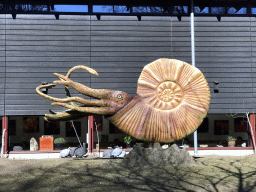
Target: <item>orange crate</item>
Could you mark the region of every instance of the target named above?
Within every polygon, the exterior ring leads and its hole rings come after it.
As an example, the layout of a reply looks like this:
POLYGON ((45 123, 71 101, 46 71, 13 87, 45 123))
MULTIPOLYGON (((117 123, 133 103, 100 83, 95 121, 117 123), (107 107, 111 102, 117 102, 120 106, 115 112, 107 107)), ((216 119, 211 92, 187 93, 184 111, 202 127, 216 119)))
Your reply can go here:
POLYGON ((40 150, 53 150, 54 148, 54 138, 52 137, 41 137, 39 138, 40 140, 40 150))

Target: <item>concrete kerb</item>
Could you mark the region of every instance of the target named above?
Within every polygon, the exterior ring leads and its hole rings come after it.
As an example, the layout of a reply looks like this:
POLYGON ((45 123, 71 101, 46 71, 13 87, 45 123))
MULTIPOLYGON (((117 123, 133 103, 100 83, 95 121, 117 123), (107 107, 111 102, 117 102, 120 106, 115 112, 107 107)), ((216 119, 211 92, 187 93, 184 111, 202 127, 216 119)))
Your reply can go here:
MULTIPOLYGON (((253 152, 253 150, 198 150, 198 156, 212 155, 227 156, 243 156, 255 154, 253 152)), ((3 158, 16 159, 42 159, 57 158, 61 158, 60 155, 60 153, 40 153, 26 154, 22 153, 24 154, 5 154, 4 153, 3 158)), ((101 151, 99 156, 99 152, 91 152, 86 154, 91 158, 96 157, 103 157, 103 151, 102 153, 101 151)), ((194 156, 194 151, 192 150, 187 150, 190 155, 193 156, 194 156)), ((126 152, 127 155, 130 152, 126 152)))

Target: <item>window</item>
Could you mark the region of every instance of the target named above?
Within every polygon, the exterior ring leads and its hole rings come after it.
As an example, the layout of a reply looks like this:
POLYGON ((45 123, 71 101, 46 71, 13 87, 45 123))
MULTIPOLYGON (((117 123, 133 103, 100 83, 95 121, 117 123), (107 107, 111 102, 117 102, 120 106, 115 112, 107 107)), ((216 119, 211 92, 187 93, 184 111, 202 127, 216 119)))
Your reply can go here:
MULTIPOLYGON (((16 121, 14 120, 8 120, 8 129, 9 135, 16 135, 16 121)), ((0 135, 2 135, 2 120, 0 120, 0 135)))
POLYGON ((28 117, 24 117, 23 120, 23 132, 26 133, 32 133, 39 132, 39 117, 37 116, 26 116, 28 117))
POLYGON ((245 119, 241 117, 237 118, 235 118, 234 121, 235 128, 235 132, 247 132, 247 123, 246 119, 245 119))
POLYGON ((201 124, 198 128, 198 130, 197 128, 198 133, 208 133, 209 131, 209 119, 207 118, 205 118, 201 124))
MULTIPOLYGON (((70 122, 66 122, 66 137, 76 137, 76 134, 74 128, 72 127, 70 122)), ((78 136, 80 137, 81 135, 81 122, 79 121, 75 121, 77 122, 73 122, 78 136)))
POLYGON ((217 135, 229 135, 229 121, 227 120, 215 120, 214 123, 214 134, 217 135))
POLYGON ((59 135, 60 133, 60 121, 52 122, 50 123, 46 121, 44 121, 44 134, 47 135, 59 135))

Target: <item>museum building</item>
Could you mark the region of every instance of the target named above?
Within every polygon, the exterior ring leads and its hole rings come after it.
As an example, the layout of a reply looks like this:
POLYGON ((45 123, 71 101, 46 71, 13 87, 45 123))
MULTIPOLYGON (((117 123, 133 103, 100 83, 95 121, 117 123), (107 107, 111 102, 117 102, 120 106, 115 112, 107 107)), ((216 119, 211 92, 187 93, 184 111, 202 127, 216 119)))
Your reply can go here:
MULTIPOLYGON (((50 136, 54 139, 62 137, 67 141, 66 146, 74 146, 79 145, 77 134, 81 143, 85 143, 91 152, 96 150, 98 139, 100 143, 100 149, 106 149, 114 144, 125 147, 124 140, 125 134, 102 116, 86 116, 80 119, 74 120, 74 128, 70 121, 59 121, 52 123, 44 121, 44 114, 48 114, 50 110, 57 112, 65 111, 64 107, 52 106, 50 101, 38 95, 35 90, 39 85, 49 84, 58 79, 53 73, 65 75, 73 66, 82 65, 92 68, 99 73, 99 77, 81 69, 74 71, 70 77, 74 81, 95 89, 106 89, 123 91, 134 97, 136 95, 138 79, 144 66, 160 58, 177 59, 191 64, 191 34, 190 1, 182 1, 183 5, 136 5, 121 5, 117 3, 115 6, 103 5, 99 3, 78 5, 83 9, 79 11, 56 11, 54 7, 68 2, 42 5, 37 8, 30 7, 26 4, 0 4, 0 97, 1 135, 5 144, 3 148, 4 154, 14 153, 13 148, 18 145, 25 151, 29 151, 30 138, 34 137, 40 145, 40 138, 50 136), (102 11, 96 11, 97 6, 103 6, 102 11)), ((220 4, 216 1, 208 1, 212 4, 200 5, 194 0, 194 29, 195 65, 204 75, 210 88, 211 96, 210 106, 207 116, 197 130, 197 138, 199 150, 204 146, 210 150, 221 149, 227 149, 225 142, 229 135, 238 138, 236 146, 231 149, 253 150, 255 141, 255 113, 256 106, 254 97, 256 88, 256 53, 256 1, 243 1, 239 4, 220 4)), ((58 98, 67 98, 63 84, 49 89, 44 90, 48 95, 58 98)), ((176 143, 180 145, 187 145, 192 151, 194 146, 194 136, 192 134, 176 143)), ((92 98, 80 94, 70 87, 70 95, 92 100, 92 98)), ((150 147, 150 142, 144 142, 145 147, 150 147)), ((138 142, 134 137, 132 143, 138 142)))

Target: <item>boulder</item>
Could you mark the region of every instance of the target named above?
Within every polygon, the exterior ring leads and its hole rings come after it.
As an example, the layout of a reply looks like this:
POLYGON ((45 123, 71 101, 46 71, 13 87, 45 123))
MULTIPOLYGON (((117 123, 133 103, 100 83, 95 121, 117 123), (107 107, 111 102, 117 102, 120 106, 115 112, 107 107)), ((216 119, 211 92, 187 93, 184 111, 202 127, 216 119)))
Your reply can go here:
POLYGON ((133 150, 130 150, 129 154, 126 155, 121 165, 127 167, 138 167, 149 166, 148 154, 146 150, 143 146, 143 143, 138 143, 131 149, 133 150))
POLYGON ((120 155, 117 157, 123 158, 124 158, 124 157, 126 154, 125 150, 124 152, 123 150, 120 155))
POLYGON ((111 156, 112 157, 116 157, 120 155, 122 153, 122 149, 118 148, 116 148, 112 151, 111 156))
POLYGON ((110 157, 112 153, 113 149, 109 150, 103 152, 103 157, 110 157))
POLYGON ((23 151, 23 148, 20 146, 14 146, 13 149, 13 151, 23 151))
POLYGON ((60 152, 60 156, 63 158, 69 156, 71 151, 68 147, 68 149, 65 149, 60 152))
POLYGON ((143 147, 143 144, 137 144, 132 148, 134 149, 130 151, 128 155, 126 155, 124 159, 120 165, 122 166, 129 167, 141 167, 158 166, 174 165, 173 166, 188 164, 192 164, 195 163, 195 162, 192 156, 184 149, 179 149, 179 147, 175 144, 174 144, 170 147, 166 149, 162 149, 160 144, 158 143, 154 143, 153 148, 154 149, 148 149, 148 150, 143 147))
POLYGON ((33 151, 38 150, 38 144, 35 138, 33 136, 30 140, 30 151, 33 151))
POLYGON ((125 151, 124 152, 121 148, 114 146, 116 147, 114 147, 110 150, 108 150, 103 152, 103 157, 122 157, 122 159, 125 155, 126 154, 125 151))

